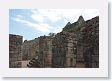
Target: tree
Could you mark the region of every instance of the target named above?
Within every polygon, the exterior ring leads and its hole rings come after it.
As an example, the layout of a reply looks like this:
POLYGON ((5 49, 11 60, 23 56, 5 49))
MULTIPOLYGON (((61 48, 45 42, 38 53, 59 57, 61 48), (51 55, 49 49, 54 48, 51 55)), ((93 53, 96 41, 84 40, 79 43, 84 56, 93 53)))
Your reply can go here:
POLYGON ((54 37, 55 35, 55 33, 49 33, 49 36, 54 37))

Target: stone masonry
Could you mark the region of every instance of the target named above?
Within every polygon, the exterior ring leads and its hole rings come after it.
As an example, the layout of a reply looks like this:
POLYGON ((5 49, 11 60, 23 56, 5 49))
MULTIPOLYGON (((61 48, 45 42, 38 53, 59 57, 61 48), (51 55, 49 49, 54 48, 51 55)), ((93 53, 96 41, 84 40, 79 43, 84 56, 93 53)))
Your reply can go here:
POLYGON ((30 61, 27 65, 28 67, 33 68, 98 68, 99 66, 99 18, 98 16, 86 21, 84 20, 82 16, 80 16, 78 20, 75 22, 71 24, 72 23, 68 22, 61 32, 52 37, 53 36, 41 36, 32 40, 25 40, 22 44, 22 37, 17 35, 10 35, 9 45, 10 53, 10 67, 18 67, 12 62, 17 62, 17 60, 11 60, 15 58, 14 54, 15 55, 19 57, 17 57, 18 59, 21 55, 22 53, 22 56, 20 60, 30 60, 30 61), (15 48, 16 47, 18 48, 15 48))
POLYGON ((69 21, 67 24, 63 29, 63 31, 59 33, 54 37, 53 42, 53 48, 52 67, 57 68, 71 67, 82 68, 98 68, 99 66, 99 18, 98 16, 89 20, 85 21, 84 20, 82 16, 80 16, 77 22, 72 23, 72 25, 69 21))
POLYGON ((82 16, 80 16, 77 22, 76 22, 72 24, 69 21, 65 27, 64 27, 62 32, 57 34, 54 38, 53 45, 54 49, 53 47, 53 58, 52 56, 53 60, 52 67, 58 67, 56 68, 62 67, 60 68, 67 67, 85 67, 84 64, 83 51, 83 47, 80 41, 80 44, 79 42, 82 37, 81 30, 84 29, 85 25, 85 22, 82 16))
POLYGON ((52 37, 48 36, 43 36, 39 37, 39 51, 37 57, 38 55, 38 66, 42 68, 45 67, 51 67, 52 63, 52 37))
POLYGON ((24 37, 17 35, 9 34, 9 67, 12 68, 20 68, 21 67, 22 53, 21 48, 22 42, 22 38, 24 37))
POLYGON ((39 51, 39 39, 35 38, 35 39, 27 41, 27 40, 24 41, 22 45, 22 60, 26 60, 24 61, 29 60, 30 60, 36 56, 37 56, 37 52, 39 51))
POLYGON ((86 27, 83 31, 83 40, 84 52, 85 66, 91 68, 95 68, 99 67, 99 17, 98 16, 94 18, 93 18, 90 20, 86 21, 86 27))
POLYGON ((52 37, 48 36, 40 36, 40 37, 33 39, 35 40, 31 40, 29 41, 25 40, 22 46, 22 52, 23 56, 22 54, 23 60, 31 60, 35 58, 36 57, 39 59, 35 62, 37 63, 38 63, 38 65, 36 64, 37 65, 35 66, 35 64, 33 64, 31 63, 35 61, 33 61, 28 64, 29 68, 31 65, 33 67, 42 67, 40 68, 45 67, 51 67, 52 61, 52 37))
POLYGON ((60 32, 62 33, 58 33, 54 38, 52 44, 53 42, 53 47, 52 54, 53 52, 52 59, 52 67, 56 68, 57 67, 61 68, 68 67, 75 67, 76 61, 76 57, 75 59, 76 55, 74 53, 74 43, 76 42, 74 36, 73 38, 73 34, 68 32, 60 32))

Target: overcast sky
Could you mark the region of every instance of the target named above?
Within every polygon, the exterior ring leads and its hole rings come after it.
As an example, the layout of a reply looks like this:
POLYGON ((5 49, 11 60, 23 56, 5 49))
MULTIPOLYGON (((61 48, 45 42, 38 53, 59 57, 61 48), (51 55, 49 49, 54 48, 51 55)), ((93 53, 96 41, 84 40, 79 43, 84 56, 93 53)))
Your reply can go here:
POLYGON ((66 22, 70 22, 72 23, 77 21, 80 15, 82 15, 85 21, 86 20, 90 19, 96 16, 99 16, 99 12, 98 9, 10 9, 9 12, 9 33, 14 34, 21 35, 25 38, 24 39, 30 40, 38 37, 44 35, 48 35, 48 33, 53 32, 53 33, 57 33, 63 30, 61 29, 68 23, 66 22))

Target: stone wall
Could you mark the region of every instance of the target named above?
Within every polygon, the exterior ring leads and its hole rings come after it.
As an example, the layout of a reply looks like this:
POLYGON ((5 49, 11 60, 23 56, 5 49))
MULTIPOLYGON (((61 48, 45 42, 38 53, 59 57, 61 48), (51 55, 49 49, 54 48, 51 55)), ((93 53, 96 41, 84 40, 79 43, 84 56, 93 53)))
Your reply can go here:
POLYGON ((98 68, 99 66, 99 17, 96 17, 92 19, 85 21, 84 20, 82 16, 80 16, 77 22, 72 23, 72 25, 69 21, 67 24, 63 29, 62 32, 58 33, 53 39, 53 48, 52 67, 57 68, 69 67, 84 68, 98 68))
POLYGON ((30 60, 36 56, 37 56, 37 54, 39 50, 39 40, 40 39, 36 38, 35 39, 27 41, 27 40, 24 41, 22 45, 22 60, 30 60))
POLYGON ((52 37, 48 36, 41 36, 37 38, 36 39, 28 41, 24 41, 23 45, 22 46, 22 51, 23 57, 22 55, 23 59, 24 60, 31 60, 28 65, 28 67, 40 67, 38 68, 42 67, 40 68, 45 67, 51 67, 52 61, 52 37))
POLYGON ((52 62, 52 67, 57 68, 72 67, 74 67, 76 62, 75 60, 77 60, 73 57, 75 57, 74 50, 74 44, 72 43, 75 43, 75 38, 73 37, 73 33, 65 32, 64 31, 62 32, 57 34, 54 38, 52 44, 53 42, 53 48, 52 53, 53 51, 52 62))
POLYGON ((51 67, 52 61, 52 37, 48 36, 42 36, 38 38, 39 40, 39 48, 38 59, 38 63, 39 65, 37 66, 42 67, 51 67))
POLYGON ((75 22, 71 24, 72 23, 68 22, 61 32, 56 34, 55 36, 41 36, 32 40, 27 41, 26 39, 23 43, 22 45, 22 37, 20 36, 14 35, 10 35, 10 41, 9 39, 10 45, 9 43, 10 50, 10 67, 12 67, 13 63, 17 62, 19 60, 15 60, 11 61, 15 57, 14 54, 16 55, 18 59, 20 58, 22 52, 22 60, 30 60, 28 67, 43 68, 47 68, 51 67, 56 68, 98 68, 99 66, 99 18, 98 16, 89 20, 85 21, 81 15, 78 20, 75 22))
POLYGON ((21 66, 22 54, 21 49, 22 41, 23 37, 18 35, 9 34, 9 68, 20 68, 21 66))
POLYGON ((85 63, 86 67, 98 68, 99 66, 99 17, 98 16, 90 20, 86 21, 86 27, 83 31, 83 38, 84 42, 83 40, 84 48, 84 53, 85 63))

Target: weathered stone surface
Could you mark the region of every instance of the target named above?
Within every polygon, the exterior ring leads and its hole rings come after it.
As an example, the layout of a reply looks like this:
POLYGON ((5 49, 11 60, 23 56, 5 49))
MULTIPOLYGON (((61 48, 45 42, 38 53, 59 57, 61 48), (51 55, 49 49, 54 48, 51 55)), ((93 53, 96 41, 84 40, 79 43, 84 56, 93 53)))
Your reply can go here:
POLYGON ((47 67, 51 67, 52 61, 52 37, 50 36, 41 36, 33 40, 27 41, 24 42, 22 46, 23 48, 22 47, 23 53, 22 51, 23 56, 23 60, 31 60, 28 65, 28 67, 40 67, 38 68, 42 67, 40 68, 47 67), (38 59, 35 59, 35 57, 38 57, 38 59), (35 62, 32 62, 33 59, 35 62))
POLYGON ((99 66, 99 17, 98 16, 90 20, 86 21, 86 27, 83 31, 83 37, 84 51, 84 55, 86 67, 98 68, 99 66))
POLYGON ((9 34, 9 67, 12 68, 20 68, 21 66, 21 62, 20 62, 22 59, 21 44, 22 46, 22 36, 17 35, 9 34))
POLYGON ((29 40, 30 41, 25 40, 22 45, 22 60, 30 60, 36 56, 37 56, 37 55, 39 51, 39 39, 35 38, 37 39, 29 40))
POLYGON ((96 17, 90 20, 86 21, 85 22, 82 16, 80 16, 77 22, 73 23, 74 24, 68 23, 67 24, 63 29, 63 31, 59 33, 54 37, 53 42, 53 55, 52 59, 53 57, 52 67, 74 67, 81 68, 88 67, 86 68, 93 67, 91 68, 97 67, 98 69, 99 65, 99 19, 100 18, 96 17), (92 47, 93 49, 90 48, 92 47))
POLYGON ((39 67, 51 67, 52 61, 52 37, 48 36, 42 36, 40 37, 39 38, 39 50, 38 57, 39 67))

